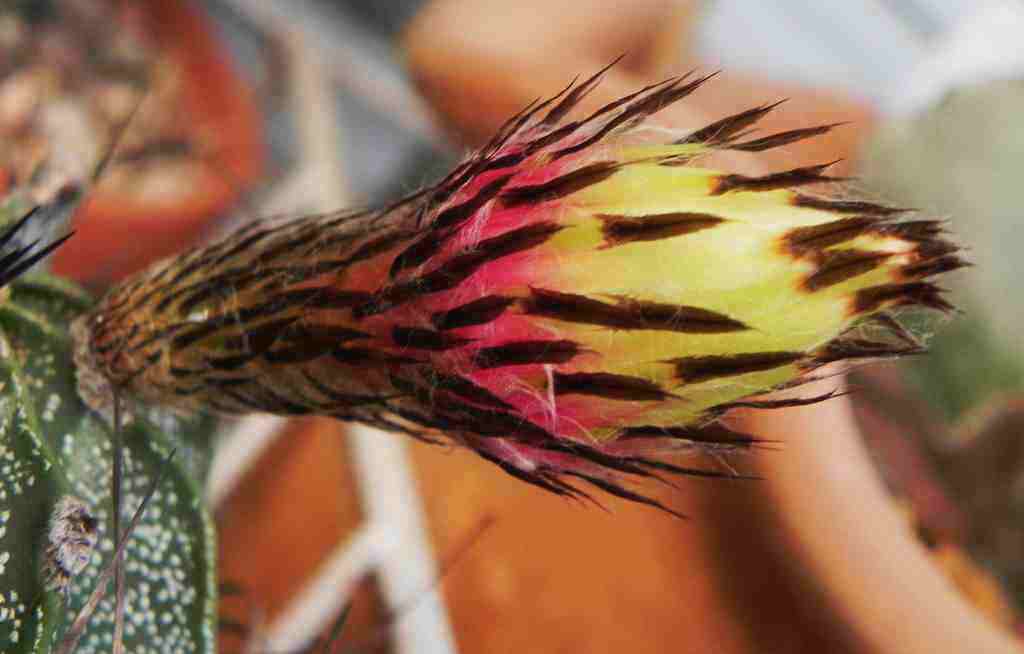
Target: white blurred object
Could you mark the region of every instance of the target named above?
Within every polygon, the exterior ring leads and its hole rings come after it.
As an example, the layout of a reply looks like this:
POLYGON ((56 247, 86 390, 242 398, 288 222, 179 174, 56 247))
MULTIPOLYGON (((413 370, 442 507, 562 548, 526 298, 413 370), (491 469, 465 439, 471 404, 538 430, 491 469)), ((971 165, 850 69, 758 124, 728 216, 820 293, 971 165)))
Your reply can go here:
POLYGON ((958 87, 1020 77, 1024 71, 1024 4, 1013 0, 1001 0, 982 4, 963 20, 955 24, 914 68, 906 78, 886 95, 882 108, 888 113, 901 116, 919 113, 940 100, 947 92, 958 87))
POLYGON ((1019 76, 1024 69, 1024 4, 1017 0, 990 0, 982 3, 965 0, 867 0, 863 2, 792 0, 764 3, 747 0, 718 0, 709 3, 706 18, 698 32, 698 52, 710 62, 723 68, 764 74, 779 80, 841 89, 854 97, 873 102, 884 113, 906 115, 919 112, 957 86, 1019 76))
MULTIPOLYGON (((894 81, 899 80, 911 69, 924 50, 925 38, 903 16, 890 10, 889 5, 898 1, 868 0, 852 3, 838 1, 788 0, 766 3, 749 0, 718 0, 709 3, 705 19, 698 29, 697 53, 715 67, 761 74, 781 81, 840 89, 863 100, 880 102, 894 81)), ((751 98, 753 103, 764 98, 751 98)))

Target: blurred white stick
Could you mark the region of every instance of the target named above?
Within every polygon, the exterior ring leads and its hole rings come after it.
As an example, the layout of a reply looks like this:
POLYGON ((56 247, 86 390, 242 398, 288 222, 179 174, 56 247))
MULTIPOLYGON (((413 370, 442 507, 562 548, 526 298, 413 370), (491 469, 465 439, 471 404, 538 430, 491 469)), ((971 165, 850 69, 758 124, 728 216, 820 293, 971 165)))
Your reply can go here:
MULTIPOLYGON (((261 636, 266 652, 299 652, 318 636, 335 620, 351 597, 360 580, 370 574, 380 557, 380 543, 389 536, 370 521, 359 528, 345 541, 339 545, 319 568, 316 575, 293 599, 261 636)), ((297 539, 302 534, 293 534, 297 539)), ((397 650, 407 652, 412 650, 397 650)))
POLYGON ((223 430, 218 437, 218 444, 208 479, 206 490, 206 501, 214 513, 261 455, 282 432, 288 419, 260 414, 243 417, 223 430))
POLYGON ((379 584, 395 620, 393 633, 396 653, 404 654, 450 654, 457 651, 453 633, 439 589, 439 573, 426 528, 422 504, 409 458, 409 441, 404 437, 356 424, 349 431, 364 508, 371 524, 377 525, 384 537, 378 541, 379 547, 377 565, 379 584))
MULTIPOLYGON (((437 589, 439 572, 426 531, 423 510, 404 438, 356 425, 350 431, 352 451, 366 522, 321 565, 314 579, 305 586, 260 637, 270 651, 297 651, 322 633, 339 614, 360 579, 375 572, 390 613, 394 615, 395 651, 401 654, 453 654, 456 649, 446 610, 437 589)), ((285 42, 293 84, 294 114, 301 117, 299 129, 302 152, 300 168, 287 182, 288 197, 276 196, 277 209, 324 211, 347 205, 349 198, 343 183, 343 168, 338 155, 341 139, 336 101, 319 65, 323 59, 315 57, 296 32, 289 31, 285 42)), ((253 416, 236 425, 211 476, 208 494, 214 504, 222 500, 284 425, 280 419, 253 416)))

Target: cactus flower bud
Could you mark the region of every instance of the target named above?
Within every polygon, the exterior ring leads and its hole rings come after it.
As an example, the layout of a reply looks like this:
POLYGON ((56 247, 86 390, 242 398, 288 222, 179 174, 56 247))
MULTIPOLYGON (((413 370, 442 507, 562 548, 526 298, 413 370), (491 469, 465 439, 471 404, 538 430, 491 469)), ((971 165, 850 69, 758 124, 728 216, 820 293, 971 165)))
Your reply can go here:
POLYGON ((963 264, 935 221, 897 222, 898 210, 872 203, 814 195, 813 185, 834 181, 827 164, 754 177, 704 169, 700 156, 718 150, 760 151, 824 132, 827 125, 751 139, 743 133, 775 105, 754 108, 666 142, 663 131, 643 128, 645 118, 694 91, 707 79, 674 78, 645 88, 583 117, 570 118, 571 111, 598 82, 601 73, 512 118, 487 145, 469 157, 442 181, 383 210, 307 217, 284 223, 257 222, 214 245, 162 263, 111 292, 78 327, 80 378, 124 389, 139 398, 189 409, 329 415, 433 439, 442 436, 472 449, 521 479, 563 495, 585 496, 580 481, 634 500, 657 504, 624 485, 626 477, 668 473, 723 474, 669 463, 663 452, 684 448, 743 448, 755 440, 716 422, 735 405, 776 406, 743 398, 794 383, 823 364, 842 360, 916 353, 922 348, 892 317, 899 308, 917 305, 944 311, 951 309, 931 279, 963 264))

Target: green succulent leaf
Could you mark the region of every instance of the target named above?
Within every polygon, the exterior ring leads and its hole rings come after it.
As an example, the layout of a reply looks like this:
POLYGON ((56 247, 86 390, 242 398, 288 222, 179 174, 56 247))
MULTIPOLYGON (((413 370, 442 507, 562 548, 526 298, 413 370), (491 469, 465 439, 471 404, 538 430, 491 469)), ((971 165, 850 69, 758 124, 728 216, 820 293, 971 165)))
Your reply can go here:
MULTIPOLYGON (((49 276, 17 280, 0 300, 0 652, 49 652, 60 640, 113 554, 113 541, 110 534, 111 429, 103 419, 87 409, 78 396, 68 333, 69 323, 90 304, 89 298, 70 284, 49 276), (66 494, 83 500, 98 521, 99 541, 86 568, 72 578, 67 596, 45 588, 42 565, 52 507, 66 494)), ((171 467, 126 548, 126 602, 125 647, 129 652, 215 652, 216 589, 214 533, 210 517, 202 502, 201 485, 207 467, 212 419, 189 419, 152 412, 137 412, 132 423, 125 428, 125 470, 122 524, 127 524, 162 465, 171 467), (172 448, 178 451, 170 464, 164 462, 172 448)), ((112 589, 98 607, 77 650, 81 654, 111 651, 114 604, 112 589)))

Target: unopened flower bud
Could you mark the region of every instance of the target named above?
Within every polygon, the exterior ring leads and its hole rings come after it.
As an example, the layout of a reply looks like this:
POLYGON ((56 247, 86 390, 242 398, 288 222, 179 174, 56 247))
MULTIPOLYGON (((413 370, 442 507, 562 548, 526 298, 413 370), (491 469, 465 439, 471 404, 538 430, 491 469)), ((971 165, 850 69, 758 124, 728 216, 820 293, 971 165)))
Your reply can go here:
POLYGON ((931 279, 963 264, 936 220, 898 222, 896 208, 814 194, 813 186, 832 181, 828 163, 755 177, 701 168, 701 156, 717 150, 759 151, 820 133, 828 127, 799 130, 753 139, 742 134, 772 107, 758 107, 665 142, 664 132, 644 129, 645 118, 694 91, 706 80, 679 78, 651 86, 580 118, 569 113, 597 83, 599 75, 523 111, 441 182, 384 210, 309 217, 282 224, 257 222, 219 243, 163 263, 110 293, 80 327, 80 361, 85 369, 145 400, 191 409, 329 415, 433 439, 442 436, 469 447, 522 479, 562 494, 581 495, 580 480, 635 500, 654 502, 622 486, 623 476, 668 472, 718 474, 671 464, 660 453, 683 447, 740 448, 754 440, 716 422, 721 415, 751 395, 798 383, 810 371, 830 362, 917 353, 922 347, 893 317, 905 306, 951 309, 931 279))

